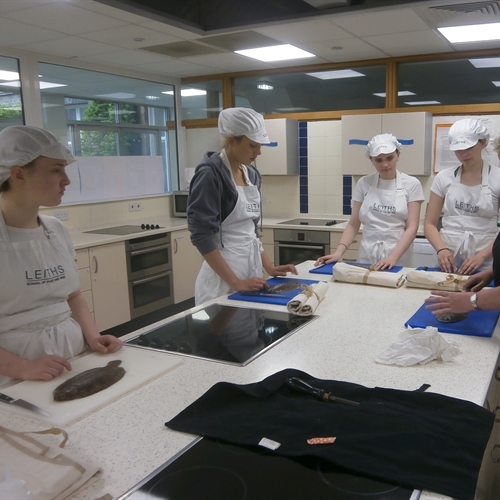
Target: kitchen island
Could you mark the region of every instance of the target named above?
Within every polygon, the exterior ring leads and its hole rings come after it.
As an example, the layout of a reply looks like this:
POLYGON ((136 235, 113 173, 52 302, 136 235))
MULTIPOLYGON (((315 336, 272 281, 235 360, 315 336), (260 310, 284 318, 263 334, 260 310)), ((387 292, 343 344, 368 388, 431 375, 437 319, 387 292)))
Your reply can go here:
MULTIPOLYGON (((500 331, 497 327, 493 336, 489 338, 443 334, 448 338, 460 343, 461 354, 448 363, 434 361, 426 365, 403 368, 377 364, 373 359, 396 340, 404 325, 429 294, 426 290, 406 288, 397 289, 331 282, 325 298, 316 311, 318 318, 243 367, 182 356, 183 363, 169 372, 104 407, 65 427, 70 437, 66 447, 78 456, 100 465, 104 472, 103 477, 77 496, 83 500, 94 500, 108 493, 116 499, 195 439, 196 437, 167 429, 164 424, 220 380, 243 384, 255 382, 286 368, 297 368, 317 378, 350 381, 370 387, 378 386, 413 391, 425 383, 432 385, 428 390, 484 405, 492 377, 497 368, 500 349, 500 331)), ((44 430, 49 425, 27 417, 16 416, 0 406, 0 425, 19 431, 44 430)), ((222 304, 284 311, 286 307, 233 301, 223 297, 214 301, 222 304)), ((307 273, 313 266, 311 261, 298 265, 300 278, 329 280, 330 276, 307 273)), ((424 491, 421 500, 434 500, 448 498, 424 491)), ((156 324, 170 322, 181 314, 156 324)), ((135 336, 149 327, 127 336, 135 336)), ((169 358, 177 355, 164 353, 169 358)))

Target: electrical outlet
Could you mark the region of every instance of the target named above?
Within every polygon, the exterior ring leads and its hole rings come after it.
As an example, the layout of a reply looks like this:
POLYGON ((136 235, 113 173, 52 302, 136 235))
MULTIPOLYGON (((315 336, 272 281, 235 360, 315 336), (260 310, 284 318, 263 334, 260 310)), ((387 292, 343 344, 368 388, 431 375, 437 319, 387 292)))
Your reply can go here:
POLYGON ((128 203, 128 211, 130 212, 139 211, 143 210, 143 207, 141 203, 135 202, 130 202, 132 203, 128 203))
POLYGON ((69 212, 65 210, 59 210, 54 212, 54 216, 60 220, 63 221, 67 221, 69 218, 69 212))

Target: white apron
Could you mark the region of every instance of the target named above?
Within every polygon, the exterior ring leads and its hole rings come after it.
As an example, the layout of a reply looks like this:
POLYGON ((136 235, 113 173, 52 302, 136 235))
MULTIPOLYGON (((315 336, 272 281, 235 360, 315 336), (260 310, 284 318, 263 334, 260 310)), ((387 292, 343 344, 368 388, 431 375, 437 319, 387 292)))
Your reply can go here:
MULTIPOLYGON (((260 250, 260 242, 255 233, 255 225, 254 220, 260 216, 260 195, 257 186, 236 186, 238 197, 234 209, 222 223, 220 228, 221 234, 215 234, 214 239, 222 256, 238 278, 243 280, 253 277, 263 277, 260 250), (220 246, 220 236, 222 236, 223 247, 220 246)), ((195 301, 197 305, 232 292, 231 287, 204 261, 197 278, 195 286, 195 301)), ((220 156, 229 170, 234 182, 234 178, 223 151, 220 156)), ((244 169, 245 181, 249 183, 248 175, 244 169)))
MULTIPOLYGON (((65 244, 55 233, 48 230, 40 217, 46 238, 15 242, 11 241, 1 211, 0 214, 0 260, 2 272, 0 291, 0 347, 26 359, 33 360, 48 354, 68 358, 83 351, 85 346, 80 326, 71 317, 71 310, 67 302, 68 295, 79 289, 79 278, 75 263, 65 244)), ((12 379, 0 375, 0 386, 12 379)))
MULTIPOLYGON (((400 240, 406 229, 406 221, 408 217, 408 204, 405 190, 402 184, 400 172, 396 170, 396 190, 386 190, 378 188, 379 175, 377 174, 365 197, 360 208, 359 219, 363 225, 361 242, 358 257, 359 262, 374 264, 387 257, 394 249, 400 240)), ((413 254, 411 246, 397 262, 398 265, 411 266, 413 254)))
MULTIPOLYGON (((484 164, 482 174, 482 184, 477 186, 468 186, 461 184, 462 167, 459 167, 459 172, 450 186, 446 194, 444 204, 444 213, 440 232, 444 245, 450 249, 454 256, 455 264, 458 269, 465 260, 491 244, 495 239, 498 231, 497 226, 497 207, 494 206, 489 181, 489 165, 484 164)), ((482 264, 481 269, 492 266, 492 256, 482 264)))

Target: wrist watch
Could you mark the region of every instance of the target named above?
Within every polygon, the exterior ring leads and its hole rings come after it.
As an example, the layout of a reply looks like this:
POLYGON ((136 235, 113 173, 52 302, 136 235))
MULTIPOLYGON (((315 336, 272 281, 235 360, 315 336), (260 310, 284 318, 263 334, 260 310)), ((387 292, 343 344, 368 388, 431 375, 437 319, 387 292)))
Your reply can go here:
POLYGON ((480 309, 477 303, 477 297, 478 299, 477 293, 473 293, 470 297, 470 302, 474 309, 480 309))

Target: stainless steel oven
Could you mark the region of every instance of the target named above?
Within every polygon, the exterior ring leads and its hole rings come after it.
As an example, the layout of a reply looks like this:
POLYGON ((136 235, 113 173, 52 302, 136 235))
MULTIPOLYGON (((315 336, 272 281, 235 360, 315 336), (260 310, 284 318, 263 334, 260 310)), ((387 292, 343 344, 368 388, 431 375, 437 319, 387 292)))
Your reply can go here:
POLYGON ((330 253, 330 235, 329 231, 300 230, 292 229, 274 229, 274 239, 275 265, 292 264, 297 264, 309 260, 316 260, 322 256, 330 253))
POLYGON ((131 318, 135 318, 169 305, 174 304, 170 233, 155 235, 133 239, 126 242, 126 248, 129 294, 131 318))

